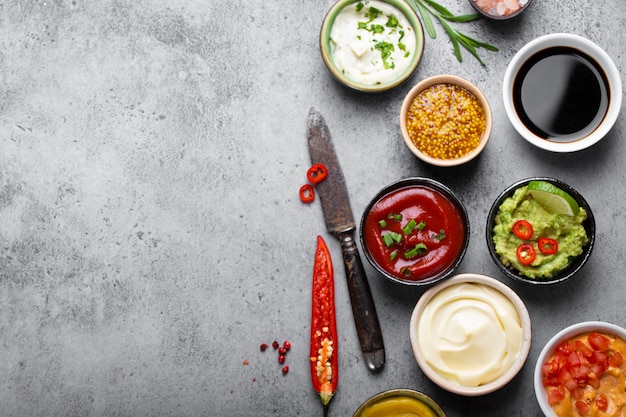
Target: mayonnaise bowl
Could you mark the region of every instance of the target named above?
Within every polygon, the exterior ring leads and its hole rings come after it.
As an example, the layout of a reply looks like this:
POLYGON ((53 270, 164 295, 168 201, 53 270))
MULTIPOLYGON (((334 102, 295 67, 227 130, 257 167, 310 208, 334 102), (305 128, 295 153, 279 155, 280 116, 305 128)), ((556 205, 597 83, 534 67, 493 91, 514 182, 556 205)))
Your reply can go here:
POLYGON ((424 46, 424 34, 420 20, 412 7, 405 0, 338 0, 329 10, 322 24, 320 35, 320 48, 322 57, 326 66, 335 79, 347 87, 360 92, 373 93, 386 91, 402 84, 413 75, 422 57, 424 46))
POLYGON ((481 274, 466 273, 455 276, 431 288, 420 297, 411 316, 409 334, 414 355, 421 369, 431 381, 447 391, 464 396, 480 396, 496 391, 510 382, 520 371, 527 359, 531 343, 531 326, 529 314, 521 298, 510 288, 496 279, 481 274))

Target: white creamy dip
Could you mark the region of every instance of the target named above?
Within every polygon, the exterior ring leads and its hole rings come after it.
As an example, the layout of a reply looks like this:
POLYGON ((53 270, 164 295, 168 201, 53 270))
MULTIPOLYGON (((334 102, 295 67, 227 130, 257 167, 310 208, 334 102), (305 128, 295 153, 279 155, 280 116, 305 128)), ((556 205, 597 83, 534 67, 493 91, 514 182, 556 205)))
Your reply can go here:
POLYGON ((404 73, 410 64, 416 49, 416 36, 413 28, 402 12, 392 5, 376 0, 352 3, 347 6, 337 15, 333 24, 330 36, 331 51, 334 62, 341 72, 354 81, 364 84, 371 85, 381 84, 392 81, 404 73))
POLYGON ((513 303, 499 291, 486 285, 470 283, 460 283, 446 288, 434 296, 425 307, 418 324, 419 346, 426 362, 445 379, 455 381, 462 386, 475 387, 495 380, 511 367, 521 351, 523 339, 521 320, 513 303))

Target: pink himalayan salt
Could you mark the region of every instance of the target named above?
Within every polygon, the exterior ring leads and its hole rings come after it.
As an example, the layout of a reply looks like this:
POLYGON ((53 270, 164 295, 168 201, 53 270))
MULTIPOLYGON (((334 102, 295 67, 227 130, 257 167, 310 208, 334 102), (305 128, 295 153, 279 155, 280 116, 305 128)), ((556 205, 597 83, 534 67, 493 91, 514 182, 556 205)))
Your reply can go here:
POLYGON ((517 11, 527 3, 527 0, 474 0, 477 6, 482 9, 485 13, 496 16, 505 16, 517 11))

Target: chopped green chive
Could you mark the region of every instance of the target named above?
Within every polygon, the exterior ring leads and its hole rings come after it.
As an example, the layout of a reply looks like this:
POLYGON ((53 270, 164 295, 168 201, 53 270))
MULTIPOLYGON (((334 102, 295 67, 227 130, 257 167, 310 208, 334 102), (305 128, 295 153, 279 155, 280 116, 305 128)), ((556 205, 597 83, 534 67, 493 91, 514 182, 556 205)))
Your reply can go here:
POLYGON ((378 222, 379 226, 379 227, 384 228, 388 225, 387 224, 386 220, 383 219, 378 222))
POLYGON ((410 219, 408 223, 402 229, 405 235, 409 235, 417 226, 417 222, 413 219, 410 219))
POLYGON ((441 241, 446 238, 445 230, 441 229, 439 233, 440 234, 435 235, 434 238, 440 241, 441 241))
POLYGON ((423 221, 421 221, 417 226, 418 230, 422 230, 426 227, 426 223, 423 221))
POLYGON ((427 248, 425 244, 423 243, 417 243, 413 248, 409 250, 404 253, 405 258, 410 259, 419 255, 422 255, 427 253, 427 248))
POLYGON ((396 214, 392 212, 390 212, 387 217, 389 219, 391 219, 397 221, 401 221, 403 217, 402 218, 402 214, 396 214))
POLYGON ((406 276, 408 277, 411 276, 412 272, 411 271, 408 267, 404 267, 401 269, 401 273, 406 276))
POLYGON ((390 253, 390 261, 394 261, 397 257, 399 253, 398 250, 395 250, 390 253))
POLYGON ((382 238, 384 243, 386 247, 390 247, 395 243, 399 243, 402 241, 402 237, 403 236, 398 233, 393 232, 389 231, 391 232, 386 232, 382 234, 382 238))

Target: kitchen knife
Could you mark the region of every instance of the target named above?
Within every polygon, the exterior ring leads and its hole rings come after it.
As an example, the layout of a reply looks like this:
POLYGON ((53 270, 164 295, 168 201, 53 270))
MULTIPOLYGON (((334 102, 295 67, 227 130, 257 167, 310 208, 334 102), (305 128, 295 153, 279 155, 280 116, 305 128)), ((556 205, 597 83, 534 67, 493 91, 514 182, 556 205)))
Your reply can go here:
POLYGON ((307 134, 310 157, 312 164, 320 163, 326 166, 328 173, 326 179, 316 185, 316 193, 319 197, 328 231, 340 240, 353 314, 363 357, 368 368, 372 371, 378 371, 383 367, 385 360, 384 344, 379 322, 371 292, 354 237, 356 227, 350 206, 346 183, 335 151, 330 132, 323 117, 314 105, 309 112, 307 134))

